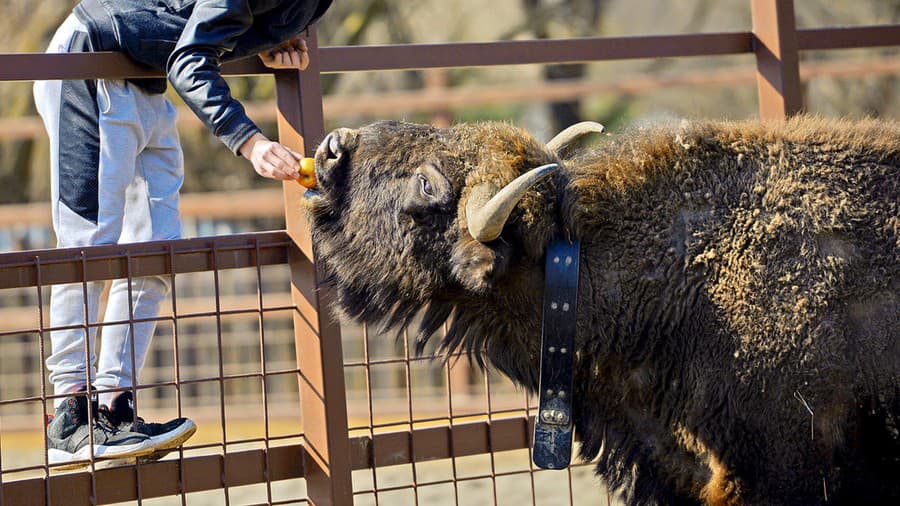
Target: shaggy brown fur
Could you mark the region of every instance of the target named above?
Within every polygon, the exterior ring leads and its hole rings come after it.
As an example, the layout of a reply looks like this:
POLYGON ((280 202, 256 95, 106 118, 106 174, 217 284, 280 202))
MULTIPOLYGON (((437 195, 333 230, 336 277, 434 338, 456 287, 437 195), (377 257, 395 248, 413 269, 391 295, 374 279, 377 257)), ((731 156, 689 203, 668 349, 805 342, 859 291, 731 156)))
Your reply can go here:
POLYGON ((308 206, 319 256, 335 284, 343 312, 350 318, 392 326, 408 323, 422 307, 426 309, 419 335, 420 349, 444 320, 452 321, 442 346, 478 352, 516 381, 535 390, 539 360, 543 251, 554 235, 566 235, 582 240, 575 418, 584 459, 598 458, 598 473, 631 504, 822 504, 890 504, 900 500, 900 241, 900 124, 880 121, 844 122, 801 117, 782 123, 696 123, 632 131, 615 137, 601 148, 563 161, 564 172, 526 193, 499 239, 482 245, 466 232, 465 202, 473 185, 487 181, 498 188, 532 167, 559 160, 539 142, 511 125, 494 123, 460 125, 445 129, 389 121, 335 133, 340 149, 334 153, 326 139, 316 156, 321 195, 308 206))

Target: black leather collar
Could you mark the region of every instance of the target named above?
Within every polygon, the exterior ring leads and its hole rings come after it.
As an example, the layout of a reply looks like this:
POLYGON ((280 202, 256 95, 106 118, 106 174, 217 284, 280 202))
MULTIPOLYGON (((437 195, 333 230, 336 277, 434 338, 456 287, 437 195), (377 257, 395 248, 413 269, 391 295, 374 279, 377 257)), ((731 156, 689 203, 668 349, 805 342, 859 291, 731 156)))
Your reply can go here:
POLYGON ((539 387, 539 408, 535 423, 532 458, 536 466, 547 469, 564 469, 570 464, 574 429, 572 412, 573 392, 573 374, 580 244, 563 239, 554 239, 548 247, 546 258, 544 295, 542 316, 541 371, 539 387))

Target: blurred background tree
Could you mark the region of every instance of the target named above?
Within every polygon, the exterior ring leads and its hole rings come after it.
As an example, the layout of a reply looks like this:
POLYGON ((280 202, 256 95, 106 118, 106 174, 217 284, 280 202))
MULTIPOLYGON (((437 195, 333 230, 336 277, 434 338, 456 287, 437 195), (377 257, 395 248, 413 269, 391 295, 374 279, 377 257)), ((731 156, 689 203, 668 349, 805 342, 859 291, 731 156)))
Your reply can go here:
MULTIPOLYGON (((341 108, 341 114, 325 114, 328 126, 355 126, 376 119, 393 118, 442 124, 483 119, 502 119, 520 123, 543 138, 579 119, 599 120, 610 128, 664 118, 696 117, 739 118, 756 116, 756 94, 752 71, 739 83, 716 84, 712 77, 752 70, 752 55, 724 57, 539 66, 535 65, 420 71, 373 72, 322 76, 327 98, 369 97, 376 102, 379 92, 411 97, 424 91, 492 89, 546 83, 590 83, 592 91, 550 100, 529 99, 484 101, 433 112, 401 107, 375 114, 341 108), (684 76, 710 76, 705 85, 685 85, 684 76)), ((750 0, 493 0, 489 3, 478 0, 344 0, 335 2, 318 26, 321 45, 423 43, 733 31, 750 29, 750 0)), ((833 116, 900 117, 900 88, 897 65, 884 67, 883 62, 897 62, 898 48, 803 53, 801 66, 831 62, 831 69, 840 69, 843 62, 881 62, 881 73, 832 77, 817 77, 806 79, 805 106, 812 113, 833 116)), ((30 83, 0 83, 0 203, 45 202, 49 197, 48 145, 33 105, 30 83)), ((218 140, 186 118, 181 133, 186 159, 185 193, 275 187, 276 183, 257 177, 248 163, 233 156, 218 140)), ((73 0, 0 0, 0 52, 42 52, 54 31, 77 2, 73 0)), ((807 0, 795 4, 799 27, 900 23, 900 0, 807 0)), ((251 106, 251 116, 267 109, 275 93, 271 77, 229 78, 235 96, 251 106)), ((261 114, 258 121, 270 136, 276 133, 271 114, 261 114)), ((169 91, 177 106, 181 101, 169 91)))

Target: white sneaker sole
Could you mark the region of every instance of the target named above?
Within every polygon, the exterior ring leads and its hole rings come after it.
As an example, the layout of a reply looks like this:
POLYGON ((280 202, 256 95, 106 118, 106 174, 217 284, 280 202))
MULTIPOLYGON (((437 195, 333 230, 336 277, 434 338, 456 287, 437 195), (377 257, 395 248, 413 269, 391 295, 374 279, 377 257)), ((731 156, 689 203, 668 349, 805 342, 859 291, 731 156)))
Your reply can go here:
POLYGON ((104 461, 103 467, 116 467, 128 465, 134 465, 136 461, 142 463, 151 463, 159 460, 168 454, 173 450, 179 447, 186 441, 196 432, 197 428, 196 424, 191 420, 187 419, 187 421, 174 430, 167 433, 156 436, 150 438, 154 449, 151 453, 133 458, 126 458, 109 461, 104 461))
MULTIPOLYGON (((148 439, 139 443, 118 445, 95 445, 93 457, 96 460, 118 459, 148 455, 155 451, 152 440, 148 439)), ((56 449, 48 449, 48 463, 55 469, 65 470, 82 468, 90 465, 91 446, 87 445, 74 453, 56 449)))
POLYGON ((154 450, 158 452, 162 450, 171 450, 180 446, 192 436, 196 432, 197 428, 196 424, 191 419, 185 419, 185 422, 180 425, 176 429, 166 433, 150 437, 154 450))

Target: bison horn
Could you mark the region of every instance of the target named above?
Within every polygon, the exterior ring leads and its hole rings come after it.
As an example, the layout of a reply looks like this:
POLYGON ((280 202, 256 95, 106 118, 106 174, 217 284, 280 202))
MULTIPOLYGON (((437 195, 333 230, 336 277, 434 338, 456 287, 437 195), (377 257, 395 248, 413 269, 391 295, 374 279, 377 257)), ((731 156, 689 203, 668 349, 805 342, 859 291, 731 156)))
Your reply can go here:
POLYGON ((483 183, 476 186, 469 197, 466 207, 466 212, 469 232, 472 237, 480 242, 489 242, 497 238, 501 233, 510 214, 525 192, 542 180, 559 169, 559 165, 554 163, 541 166, 522 174, 495 194, 491 185, 487 183, 483 183))
POLYGON ((587 121, 574 124, 559 133, 547 143, 547 147, 551 149, 554 153, 559 153, 560 150, 584 136, 593 133, 602 133, 604 130, 604 126, 596 122, 587 121))

